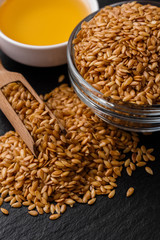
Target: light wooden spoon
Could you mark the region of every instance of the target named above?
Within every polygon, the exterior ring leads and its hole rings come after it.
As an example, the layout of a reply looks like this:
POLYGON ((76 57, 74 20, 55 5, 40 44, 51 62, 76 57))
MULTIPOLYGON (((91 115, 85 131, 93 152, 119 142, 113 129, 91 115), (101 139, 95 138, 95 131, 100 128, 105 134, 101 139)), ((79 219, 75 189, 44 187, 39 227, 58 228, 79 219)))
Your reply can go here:
MULTIPOLYGON (((22 74, 14 72, 10 72, 6 70, 3 66, 1 62, 0 63, 0 108, 4 114, 8 119, 17 132, 21 137, 35 157, 37 157, 35 144, 33 139, 32 137, 21 120, 8 101, 2 92, 2 88, 10 83, 15 82, 21 82, 25 87, 34 97, 39 103, 44 103, 42 100, 31 86, 23 76, 22 74)), ((62 132, 66 133, 65 129, 57 118, 45 104, 45 109, 49 114, 51 118, 56 119, 60 127, 62 132)))

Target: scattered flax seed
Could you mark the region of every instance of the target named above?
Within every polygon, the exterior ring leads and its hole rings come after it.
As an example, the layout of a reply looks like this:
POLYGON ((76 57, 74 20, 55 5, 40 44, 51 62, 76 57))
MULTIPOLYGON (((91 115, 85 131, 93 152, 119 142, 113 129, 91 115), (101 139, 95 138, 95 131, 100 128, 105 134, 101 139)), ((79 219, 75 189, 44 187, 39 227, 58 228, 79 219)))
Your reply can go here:
MULTIPOLYGON (((11 201, 10 202, 11 207, 16 201, 16 197, 13 197, 11 201)), ((22 204, 25 205, 25 202, 22 204)))
POLYGON ((96 199, 97 198, 93 198, 89 200, 88 203, 89 205, 93 205, 95 203, 96 199))
POLYGON ((30 211, 27 212, 32 216, 37 216, 38 214, 38 212, 34 210, 30 211))
POLYGON ((125 162, 124 166, 127 168, 128 166, 129 168, 130 163, 130 159, 127 159, 125 162))
POLYGON ((9 214, 8 210, 4 208, 0 208, 1 212, 6 215, 10 215, 9 214))
POLYGON ((17 203, 13 203, 11 206, 14 208, 19 208, 23 205, 19 202, 15 202, 17 203))
POLYGON ((72 205, 76 202, 74 200, 70 199, 66 199, 65 202, 67 205, 72 205))
POLYGON ((87 203, 91 196, 91 194, 89 190, 88 190, 83 197, 83 202, 86 203, 87 203))
POLYGON ((30 211, 34 209, 35 208, 35 204, 33 204, 29 206, 28 209, 30 211))
POLYGON ((129 167, 127 167, 126 170, 127 173, 130 177, 132 174, 132 169, 129 167))
POLYGON ((55 209, 55 210, 59 215, 61 210, 61 209, 59 204, 60 203, 56 204, 55 209))
POLYGON ((62 83, 64 81, 65 77, 64 75, 60 75, 58 79, 58 83, 62 83))
POLYGON ((141 147, 142 152, 145 153, 146 153, 146 148, 143 144, 141 147))
POLYGON ((140 162, 139 162, 135 165, 138 167, 144 167, 146 164, 147 163, 142 161, 140 162))
POLYGON ((145 167, 145 170, 148 174, 153 175, 153 170, 149 167, 145 167))
POLYGON ((7 197, 4 199, 5 202, 9 202, 14 198, 11 196, 7 197))
POLYGON ((136 170, 136 167, 134 163, 132 162, 131 161, 130 166, 131 170, 134 171, 136 170))
POLYGON ((55 207, 54 204, 51 204, 50 207, 50 211, 53 215, 55 211, 55 207))
POLYGON ((95 198, 96 194, 94 187, 91 191, 91 198, 95 198))
POLYGON ((134 189, 135 188, 131 187, 127 190, 126 196, 129 197, 134 193, 134 189))
POLYGON ((3 203, 3 198, 0 198, 0 207, 3 203))
MULTIPOLYGON (((28 206, 32 203, 29 201, 24 201, 23 204, 24 206, 28 206)), ((13 199, 12 198, 12 200, 13 200, 13 199)), ((11 204, 11 203, 10 202, 10 204, 11 204)))
POLYGON ((67 206, 64 204, 61 206, 60 212, 63 213, 66 211, 67 206))
POLYGON ((115 190, 113 190, 108 194, 108 198, 113 198, 115 194, 115 190))
POLYGON ((42 215, 44 212, 42 208, 38 206, 36 206, 36 208, 39 214, 42 215))
POLYGON ((50 220, 56 220, 57 219, 62 215, 58 214, 54 214, 49 217, 50 220))
POLYGON ((150 161, 155 161, 155 156, 151 155, 150 153, 146 153, 147 156, 150 161))
POLYGON ((1 193, 1 197, 4 199, 8 194, 8 190, 5 190, 1 193))
POLYGON ((45 213, 50 213, 50 206, 49 205, 45 205, 45 207, 43 209, 45 213))

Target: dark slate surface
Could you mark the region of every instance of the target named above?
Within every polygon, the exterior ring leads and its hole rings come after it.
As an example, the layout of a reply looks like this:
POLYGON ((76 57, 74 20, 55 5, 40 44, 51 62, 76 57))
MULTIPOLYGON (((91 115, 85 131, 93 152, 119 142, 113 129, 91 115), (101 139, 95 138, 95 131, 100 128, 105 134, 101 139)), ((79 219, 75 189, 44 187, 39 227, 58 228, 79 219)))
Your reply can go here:
MULTIPOLYGON (((3 204, 8 210, 9 208, 10 216, 5 216, 0 212, 0 240, 59 240, 114 240, 160 240, 160 148, 160 134, 156 133, 151 136, 144 136, 140 135, 141 139, 141 143, 145 144, 149 147, 154 147, 155 149, 156 161, 149 164, 152 168, 154 172, 154 176, 151 176, 144 172, 144 168, 140 168, 130 177, 124 172, 122 177, 118 180, 118 186, 115 197, 113 199, 109 199, 105 196, 98 197, 96 203, 92 206, 76 204, 74 208, 69 208, 61 218, 55 221, 49 221, 47 214, 35 218, 27 215, 27 208, 23 207, 20 209, 13 209, 9 207, 9 204, 3 204), (132 185, 135 189, 135 194, 130 198, 125 197, 126 190, 132 185)), ((66 65, 56 68, 35 68, 29 67, 16 63, 0 52, 0 56, 5 67, 9 70, 20 72, 23 74, 39 94, 48 92, 58 85, 57 79, 60 74, 64 74, 67 75, 67 67, 66 65)), ((3 114, 0 111, 0 136, 12 128, 3 114)), ((99 0, 101 7, 110 2, 103 0, 99 0)), ((112 1, 113 3, 117 1, 112 1)))

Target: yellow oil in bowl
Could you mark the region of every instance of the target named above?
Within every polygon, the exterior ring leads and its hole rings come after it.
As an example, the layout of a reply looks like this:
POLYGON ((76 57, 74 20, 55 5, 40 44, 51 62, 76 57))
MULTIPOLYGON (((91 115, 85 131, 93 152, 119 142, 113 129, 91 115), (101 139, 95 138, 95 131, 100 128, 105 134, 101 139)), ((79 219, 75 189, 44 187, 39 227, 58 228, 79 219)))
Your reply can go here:
POLYGON ((25 44, 43 46, 57 44, 62 43, 67 41, 72 31, 77 24, 81 20, 89 14, 90 10, 83 0, 79 0, 5 0, 0 7, 0 29, 5 35, 14 40, 25 44))

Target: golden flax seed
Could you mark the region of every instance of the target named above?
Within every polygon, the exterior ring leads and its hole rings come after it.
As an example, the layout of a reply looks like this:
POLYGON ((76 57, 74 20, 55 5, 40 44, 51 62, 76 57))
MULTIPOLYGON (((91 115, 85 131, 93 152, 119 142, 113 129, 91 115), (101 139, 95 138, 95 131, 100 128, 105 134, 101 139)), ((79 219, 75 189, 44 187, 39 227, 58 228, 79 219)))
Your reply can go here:
POLYGON ((127 190, 126 196, 129 197, 134 193, 134 189, 135 188, 131 187, 127 190))
POLYGON ((54 214, 49 217, 50 220, 56 220, 57 219, 62 215, 58 214, 54 214))
POLYGON ((38 214, 38 212, 34 210, 30 211, 27 212, 32 216, 37 216, 38 214))
POLYGON ((97 198, 93 198, 89 200, 88 203, 89 205, 93 205, 95 203, 96 199, 97 198))
POLYGON ((9 214, 8 210, 4 208, 0 208, 1 212, 6 215, 10 215, 9 214))
POLYGON ((148 174, 153 175, 153 171, 149 166, 148 168, 146 165, 145 170, 148 174))
POLYGON ((108 198, 113 198, 115 194, 115 190, 113 190, 108 194, 108 198))
POLYGON ((0 198, 0 207, 3 203, 3 198, 0 198))

